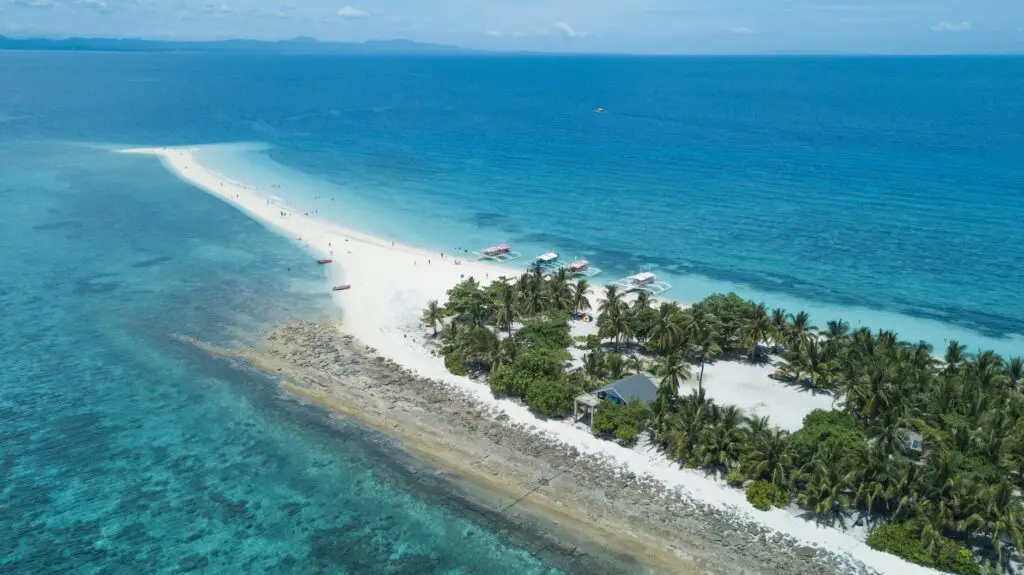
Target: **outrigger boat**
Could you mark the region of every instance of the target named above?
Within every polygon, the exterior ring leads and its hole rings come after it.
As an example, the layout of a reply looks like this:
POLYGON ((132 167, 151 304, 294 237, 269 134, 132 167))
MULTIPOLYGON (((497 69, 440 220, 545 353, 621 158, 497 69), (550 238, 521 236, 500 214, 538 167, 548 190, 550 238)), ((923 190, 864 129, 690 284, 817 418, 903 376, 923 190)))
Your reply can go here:
POLYGON ((590 266, 588 260, 577 260, 567 266, 568 271, 573 275, 580 275, 590 277, 599 274, 601 270, 598 268, 590 266))
POLYGON ((336 291, 342 291, 350 289, 350 284, 343 284, 341 285, 333 286, 332 291, 338 292, 336 291))
POLYGON ((332 263, 333 259, 319 259, 318 261, 317 259, 317 264, 322 265, 328 264, 332 263))
POLYGON ((646 291, 653 295, 658 295, 670 289, 671 285, 666 282, 658 281, 654 273, 648 272, 641 272, 618 280, 613 283, 627 291, 646 291))
POLYGON ((534 258, 531 268, 532 267, 537 267, 545 272, 550 273, 554 272, 560 266, 559 261, 559 255, 554 252, 548 252, 534 258))
POLYGON ((482 250, 471 252, 480 259, 484 259, 502 262, 510 261, 521 257, 521 253, 514 251, 506 244, 499 244, 501 245, 492 246, 482 250))

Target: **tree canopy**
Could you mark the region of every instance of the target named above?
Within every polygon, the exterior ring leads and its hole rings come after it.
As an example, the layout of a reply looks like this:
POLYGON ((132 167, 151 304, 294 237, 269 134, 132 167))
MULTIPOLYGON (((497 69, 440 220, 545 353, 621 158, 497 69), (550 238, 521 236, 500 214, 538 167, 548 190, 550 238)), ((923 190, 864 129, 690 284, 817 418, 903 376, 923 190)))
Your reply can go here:
POLYGON ((1024 359, 1001 357, 990 351, 972 352, 958 341, 950 341, 940 360, 927 343, 901 341, 894 332, 851 327, 843 319, 828 320, 820 331, 807 313, 772 309, 732 294, 715 294, 685 309, 674 302, 655 303, 647 297, 628 300, 616 286, 607 286, 596 304, 598 335, 578 343, 585 351, 580 369, 568 372, 569 316, 592 308, 589 284, 533 272, 483 288, 471 278, 450 289, 445 305, 424 310, 424 325, 440 327, 441 350, 450 369, 487 374, 493 392, 523 399, 533 411, 558 418, 570 410, 573 396, 630 373, 649 372, 660 387, 654 407, 601 403, 594 419, 595 434, 628 443, 647 432, 666 456, 686 466, 729 477, 730 484, 748 484, 748 497, 760 508, 794 502, 823 523, 865 522, 871 526, 870 545, 920 564, 958 573, 979 574, 982 562, 1006 570, 1009 556, 1024 542, 1024 396, 1024 359), (766 418, 749 417, 734 406, 719 405, 709 397, 703 383, 704 365, 722 357, 765 362, 777 354, 779 385, 794 385, 833 395, 834 409, 811 411, 793 434, 774 428, 766 418), (681 383, 696 379, 696 391, 680 396, 681 383), (978 554, 966 543, 989 542, 978 554))

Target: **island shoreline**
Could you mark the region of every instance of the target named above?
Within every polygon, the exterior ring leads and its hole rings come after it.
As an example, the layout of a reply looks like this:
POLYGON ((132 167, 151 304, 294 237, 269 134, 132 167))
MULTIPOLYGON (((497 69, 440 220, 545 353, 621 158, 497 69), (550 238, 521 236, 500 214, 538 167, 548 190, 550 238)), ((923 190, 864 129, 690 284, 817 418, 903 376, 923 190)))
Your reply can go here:
POLYGON ((447 289, 469 276, 483 281, 519 275, 516 269, 397 244, 321 220, 313 213, 298 213, 277 198, 262 196, 257 188, 227 178, 198 164, 192 148, 144 148, 121 151, 156 156, 178 178, 226 201, 269 228, 291 238, 319 258, 332 259, 335 265, 325 266, 331 284, 351 283, 351 290, 331 294, 342 309, 344 322, 341 329, 411 373, 443 383, 481 404, 481 411, 502 418, 507 426, 519 425, 542 440, 558 443, 588 457, 607 460, 607 464, 675 493, 681 493, 681 500, 704 515, 719 515, 730 518, 730 525, 758 525, 761 532, 777 534, 788 548, 814 549, 808 553, 842 571, 932 573, 936 571, 905 562, 900 558, 870 549, 861 537, 824 527, 781 510, 755 512, 740 493, 697 471, 682 469, 658 453, 642 453, 594 437, 585 431, 559 421, 539 419, 522 404, 494 397, 487 386, 449 373, 440 360, 427 352, 418 313, 429 299, 442 299, 447 289))
MULTIPOLYGON (((214 357, 233 360, 280 381, 280 389, 288 398, 320 408, 395 439, 407 454, 445 473, 445 479, 471 507, 480 506, 482 518, 513 509, 517 514, 512 522, 531 532, 539 532, 551 546, 548 559, 558 567, 575 566, 588 573, 815 574, 850 572, 849 565, 836 563, 822 550, 808 547, 752 524, 742 525, 710 508, 698 508, 660 486, 518 427, 511 427, 470 398, 438 382, 417 376, 339 331, 337 325, 303 320, 273 328, 262 343, 242 349, 221 348, 183 336, 177 338, 214 357)), ((514 543, 538 546, 509 532, 514 543)))

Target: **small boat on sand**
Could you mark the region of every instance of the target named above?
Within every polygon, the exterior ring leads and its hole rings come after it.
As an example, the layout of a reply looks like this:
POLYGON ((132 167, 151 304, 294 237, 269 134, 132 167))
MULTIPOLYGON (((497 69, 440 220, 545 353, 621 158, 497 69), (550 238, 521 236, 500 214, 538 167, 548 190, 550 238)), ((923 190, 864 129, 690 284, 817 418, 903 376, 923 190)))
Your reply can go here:
POLYGON ((342 291, 350 289, 350 284, 343 284, 341 285, 333 286, 332 291, 338 292, 336 291, 342 291))
POLYGON ((318 261, 317 259, 317 264, 322 265, 328 264, 332 263, 333 259, 319 259, 318 261))

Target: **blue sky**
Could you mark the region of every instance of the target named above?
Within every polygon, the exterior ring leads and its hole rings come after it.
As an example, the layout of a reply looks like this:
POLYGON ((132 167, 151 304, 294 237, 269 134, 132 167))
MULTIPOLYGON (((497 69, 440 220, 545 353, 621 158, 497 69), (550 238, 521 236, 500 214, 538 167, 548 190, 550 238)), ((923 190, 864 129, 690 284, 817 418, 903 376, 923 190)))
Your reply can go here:
POLYGON ((0 35, 75 35, 188 39, 246 38, 277 39, 302 35, 337 41, 403 38, 486 49, 591 52, 682 53, 835 52, 938 53, 1024 51, 1024 0, 414 0, 211 0, 0 0, 0 35))

